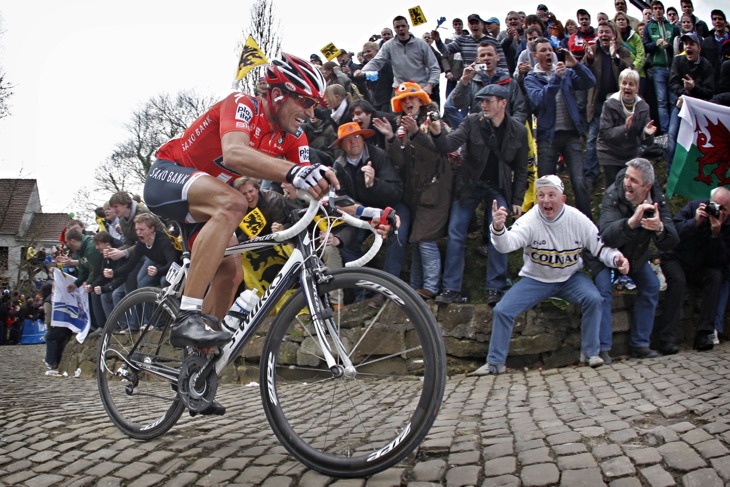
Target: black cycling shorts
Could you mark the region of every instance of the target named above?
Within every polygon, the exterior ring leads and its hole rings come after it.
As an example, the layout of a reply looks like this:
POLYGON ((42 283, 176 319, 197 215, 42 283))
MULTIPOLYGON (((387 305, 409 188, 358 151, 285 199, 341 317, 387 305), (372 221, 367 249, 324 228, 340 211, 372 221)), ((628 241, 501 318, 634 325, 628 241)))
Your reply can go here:
POLYGON ((154 213, 162 217, 182 223, 196 223, 189 212, 187 197, 190 186, 198 177, 208 174, 193 168, 181 166, 171 161, 158 159, 151 167, 144 186, 144 200, 148 208, 154 213))

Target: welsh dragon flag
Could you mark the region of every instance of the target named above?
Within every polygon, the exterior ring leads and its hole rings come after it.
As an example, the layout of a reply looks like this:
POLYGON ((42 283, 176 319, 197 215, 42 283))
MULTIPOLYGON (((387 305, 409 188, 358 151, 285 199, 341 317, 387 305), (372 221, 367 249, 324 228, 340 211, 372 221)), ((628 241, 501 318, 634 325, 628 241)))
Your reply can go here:
POLYGON ((666 193, 669 198, 675 193, 690 199, 707 199, 712 189, 718 186, 730 185, 730 122, 730 108, 694 98, 683 96, 683 104, 679 115, 681 124, 677 139, 677 145, 668 180, 666 193))

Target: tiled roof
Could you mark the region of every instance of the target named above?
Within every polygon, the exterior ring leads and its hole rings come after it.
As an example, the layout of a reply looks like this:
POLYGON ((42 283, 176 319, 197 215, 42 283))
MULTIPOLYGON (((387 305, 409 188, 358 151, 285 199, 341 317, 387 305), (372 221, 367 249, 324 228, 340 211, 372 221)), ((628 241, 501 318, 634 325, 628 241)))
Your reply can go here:
POLYGON ((34 179, 0 179, 0 234, 16 234, 20 227, 21 222, 30 198, 38 182, 34 179))
POLYGON ((61 233, 71 220, 70 216, 65 213, 34 213, 31 224, 24 237, 37 241, 57 241, 61 233))

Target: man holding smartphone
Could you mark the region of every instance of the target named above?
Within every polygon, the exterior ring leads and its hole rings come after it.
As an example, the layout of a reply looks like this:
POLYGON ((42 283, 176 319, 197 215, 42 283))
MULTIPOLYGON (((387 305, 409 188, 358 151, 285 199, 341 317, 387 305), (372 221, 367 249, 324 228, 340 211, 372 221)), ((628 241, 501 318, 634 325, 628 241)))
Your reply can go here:
MULTIPOLYGON (((629 338, 629 355, 634 358, 656 358, 659 354, 649 346, 659 295, 660 284, 656 275, 649 264, 649 247, 652 241, 658 250, 665 252, 671 250, 679 243, 679 237, 672 221, 672 215, 666 198, 659 188, 651 162, 642 158, 634 158, 618 174, 614 183, 606 191, 602 200, 599 227, 604 243, 619 250, 630 262, 629 276, 636 284, 638 294, 635 301, 629 338)), ((612 286, 610 269, 588 256, 586 260, 588 268, 594 276, 594 282, 602 297, 602 310, 600 330, 600 357, 607 363, 611 364, 612 332, 612 286)), ((658 343, 659 352, 665 355, 677 353, 679 349, 675 343, 658 343)))
POLYGON ((538 148, 538 177, 556 173, 558 158, 562 153, 568 170, 577 208, 592 220, 590 197, 585 183, 582 164, 581 137, 585 129, 576 98, 576 91, 591 89, 596 83, 596 79, 587 66, 580 64, 568 50, 562 50, 566 61, 554 63, 553 54, 553 46, 547 38, 542 37, 537 39, 532 46, 537 64, 533 70, 526 75, 524 82, 524 87, 537 119, 536 139, 538 148))

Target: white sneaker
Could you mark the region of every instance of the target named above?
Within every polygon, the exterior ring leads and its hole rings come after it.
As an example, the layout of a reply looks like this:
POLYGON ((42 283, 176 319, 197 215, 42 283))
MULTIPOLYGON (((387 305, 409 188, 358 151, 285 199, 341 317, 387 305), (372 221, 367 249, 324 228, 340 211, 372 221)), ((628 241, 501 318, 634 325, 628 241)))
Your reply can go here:
POLYGON ((586 357, 582 352, 579 359, 581 364, 590 366, 592 368, 600 367, 605 363, 603 359, 599 356, 594 356, 586 357))
POLYGON ((506 366, 503 364, 493 364, 487 363, 467 375, 474 376, 497 375, 506 373, 506 366))
POLYGON ((713 345, 719 345, 720 343, 717 330, 714 330, 712 338, 712 341, 713 345))

